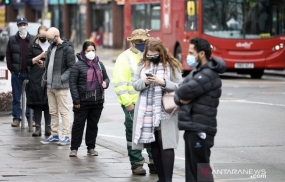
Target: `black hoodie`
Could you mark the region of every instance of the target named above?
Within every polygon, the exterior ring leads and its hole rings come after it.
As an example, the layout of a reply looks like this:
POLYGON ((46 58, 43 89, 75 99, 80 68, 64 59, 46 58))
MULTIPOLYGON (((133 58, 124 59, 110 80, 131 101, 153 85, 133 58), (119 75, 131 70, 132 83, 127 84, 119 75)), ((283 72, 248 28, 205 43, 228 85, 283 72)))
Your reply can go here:
POLYGON ((211 58, 209 62, 197 69, 192 71, 184 80, 176 91, 174 99, 177 105, 180 105, 180 108, 178 112, 178 126, 180 130, 188 130, 193 131, 204 132, 208 134, 215 135, 217 131, 217 123, 216 118, 217 112, 217 108, 219 104, 219 99, 221 95, 221 89, 222 83, 219 74, 226 72, 226 65, 224 61, 220 59, 216 58, 211 58), (191 100, 190 104, 182 105, 180 102, 180 100, 191 100))

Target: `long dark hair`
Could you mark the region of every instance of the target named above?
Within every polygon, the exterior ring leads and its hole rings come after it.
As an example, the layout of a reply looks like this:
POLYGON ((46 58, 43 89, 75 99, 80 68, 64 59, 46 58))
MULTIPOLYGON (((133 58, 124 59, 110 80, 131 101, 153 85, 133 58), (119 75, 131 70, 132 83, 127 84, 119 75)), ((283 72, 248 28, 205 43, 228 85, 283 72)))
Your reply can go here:
POLYGON ((85 52, 89 46, 93 46, 96 52, 96 47, 94 43, 95 42, 89 41, 85 41, 82 48, 82 52, 85 52))

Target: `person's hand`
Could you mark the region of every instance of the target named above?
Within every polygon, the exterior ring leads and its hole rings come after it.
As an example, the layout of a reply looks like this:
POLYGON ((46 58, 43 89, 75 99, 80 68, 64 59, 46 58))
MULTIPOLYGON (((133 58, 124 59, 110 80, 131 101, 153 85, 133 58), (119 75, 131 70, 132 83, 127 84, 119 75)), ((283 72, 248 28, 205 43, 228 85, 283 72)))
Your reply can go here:
POLYGON ((130 104, 132 105, 127 106, 126 109, 129 113, 131 111, 134 110, 134 104, 130 104))
POLYGON ((81 108, 80 107, 80 104, 76 104, 78 105, 74 104, 73 107, 77 109, 81 108))
POLYGON ((108 87, 107 86, 105 81, 103 81, 102 86, 104 88, 108 87))
POLYGON ((165 83, 164 79, 162 78, 156 77, 156 75, 154 75, 150 77, 147 77, 147 80, 150 82, 154 82, 160 85, 164 85, 165 83))
POLYGON ((37 61, 38 66, 42 68, 44 66, 44 62, 42 60, 38 60, 40 61, 37 61))
POLYGON ((190 100, 180 100, 180 103, 183 104, 188 104, 192 101, 190 100))
POLYGON ((145 84, 147 85, 151 84, 150 76, 149 76, 145 78, 145 84))
POLYGON ((47 53, 48 52, 44 51, 40 54, 41 58, 46 58, 47 53))

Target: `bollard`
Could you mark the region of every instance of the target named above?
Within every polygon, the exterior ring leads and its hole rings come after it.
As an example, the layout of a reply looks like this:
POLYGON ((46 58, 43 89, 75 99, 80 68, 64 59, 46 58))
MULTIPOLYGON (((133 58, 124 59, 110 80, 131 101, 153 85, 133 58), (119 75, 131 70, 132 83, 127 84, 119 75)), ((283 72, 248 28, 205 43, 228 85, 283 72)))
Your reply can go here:
MULTIPOLYGON (((22 85, 22 103, 21 101, 22 107, 22 118, 21 125, 21 129, 24 129, 25 127, 25 122, 26 118, 25 114, 26 108, 26 90, 25 92, 26 84, 30 81, 28 80, 24 80, 23 84, 22 85)), ((29 130, 31 133, 32 129, 32 120, 31 122, 32 117, 31 116, 32 116, 30 112, 30 119, 31 120, 27 122, 30 122, 29 126, 30 126, 29 130)))

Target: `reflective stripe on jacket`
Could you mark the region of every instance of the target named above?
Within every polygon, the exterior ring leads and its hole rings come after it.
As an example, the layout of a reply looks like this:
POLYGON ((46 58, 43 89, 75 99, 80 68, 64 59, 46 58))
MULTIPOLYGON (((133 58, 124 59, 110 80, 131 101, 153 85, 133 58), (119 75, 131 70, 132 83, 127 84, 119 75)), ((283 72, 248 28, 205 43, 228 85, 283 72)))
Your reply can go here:
POLYGON ((113 69, 113 78, 112 80, 114 85, 115 91, 118 97, 118 102, 126 107, 132 104, 135 104, 138 98, 138 96, 139 92, 135 91, 132 85, 132 78, 137 69, 137 66, 142 57, 142 53, 140 52, 136 54, 134 53, 129 49, 119 55, 117 59, 115 65, 113 69))

